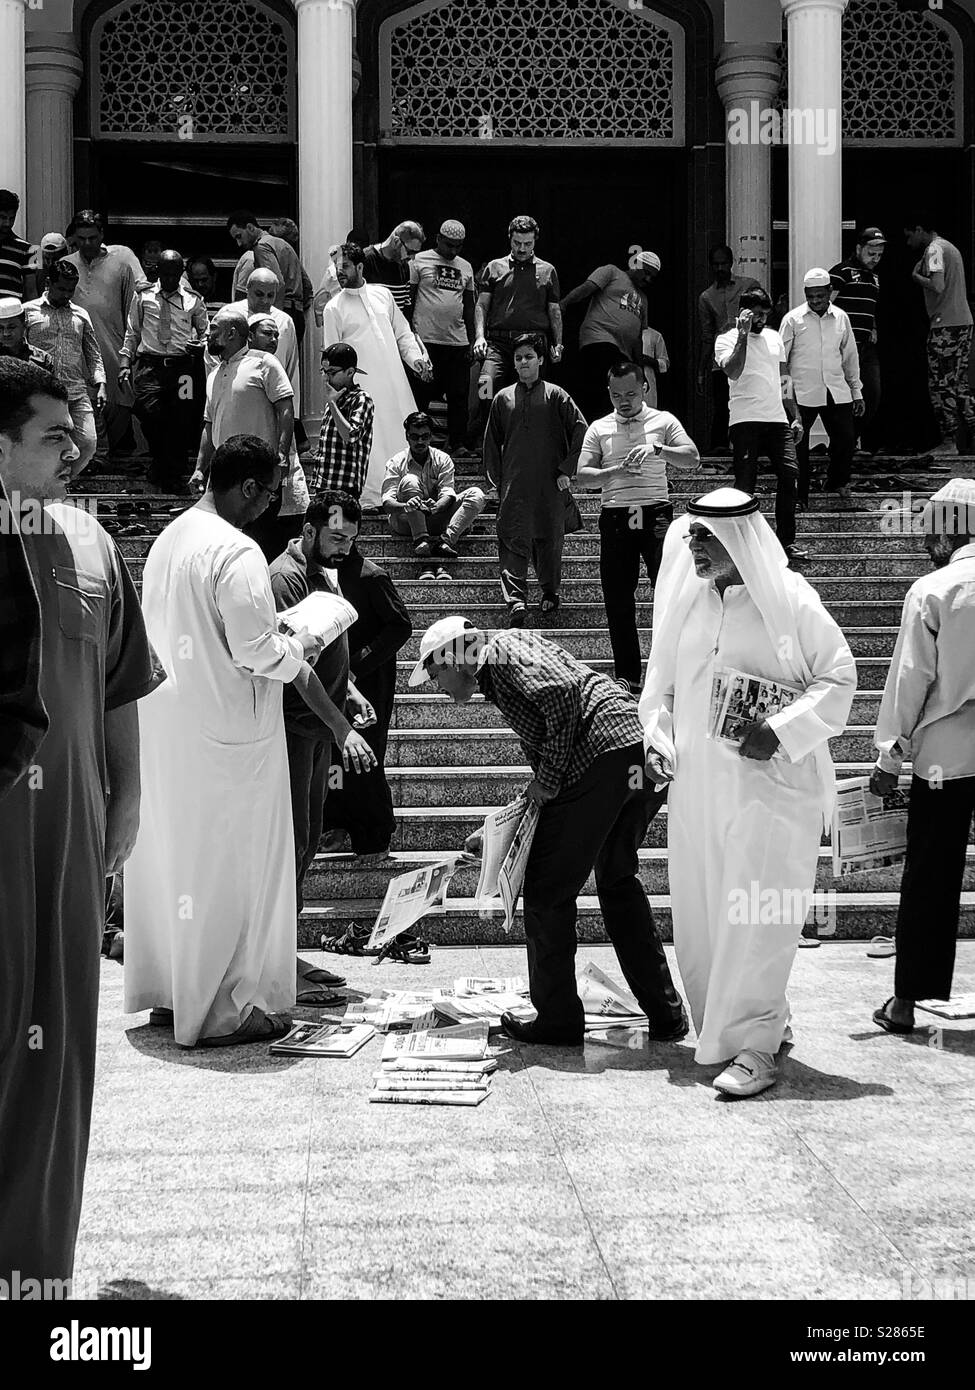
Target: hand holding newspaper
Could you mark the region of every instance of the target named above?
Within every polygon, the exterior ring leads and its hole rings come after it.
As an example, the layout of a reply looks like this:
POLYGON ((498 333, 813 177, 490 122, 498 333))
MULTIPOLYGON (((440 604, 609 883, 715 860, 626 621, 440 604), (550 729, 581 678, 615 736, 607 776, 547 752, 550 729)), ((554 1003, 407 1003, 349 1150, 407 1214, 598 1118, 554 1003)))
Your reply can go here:
POLYGON ((306 629, 326 646, 333 642, 347 630, 357 618, 357 611, 345 598, 329 591, 317 590, 310 593, 297 604, 278 613, 279 629, 293 633, 306 629))
POLYGON ((740 746, 749 725, 778 713, 793 702, 802 692, 800 688, 767 678, 751 675, 731 667, 717 667, 713 674, 708 729, 708 737, 740 746))
POLYGON ((887 867, 904 861, 906 849, 908 783, 900 786, 882 798, 869 791, 869 778, 861 777, 837 782, 831 836, 834 877, 845 877, 856 872, 887 867))
POLYGON ((482 835, 481 869, 476 895, 479 902, 500 896, 505 914, 503 928, 506 933, 510 932, 518 899, 521 893, 527 862, 540 812, 540 807, 523 796, 514 802, 488 815, 485 820, 482 835))

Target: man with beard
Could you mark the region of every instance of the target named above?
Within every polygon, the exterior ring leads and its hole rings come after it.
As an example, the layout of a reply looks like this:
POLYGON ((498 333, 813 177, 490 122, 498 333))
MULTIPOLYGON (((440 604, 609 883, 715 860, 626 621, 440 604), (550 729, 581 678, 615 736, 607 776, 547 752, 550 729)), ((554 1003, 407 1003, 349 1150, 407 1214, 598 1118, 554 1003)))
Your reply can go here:
POLYGON ((936 571, 917 580, 908 591, 876 727, 875 743, 880 752, 870 785, 878 796, 894 790, 905 758, 913 762, 908 815, 907 842, 896 931, 895 995, 872 1015, 877 1025, 892 1033, 911 1033, 917 999, 950 999, 956 938, 968 840, 975 808, 975 480, 956 477, 934 494, 924 513, 924 544, 936 571))
POLYGON ((432 382, 415 384, 414 390, 421 409, 426 411, 436 395, 442 394, 447 406, 447 449, 452 455, 464 446, 466 431, 469 366, 475 333, 474 316, 474 273, 471 264, 460 255, 466 236, 465 226, 457 220, 447 220, 439 228, 435 249, 420 252, 409 265, 413 299, 413 325, 416 333, 426 346, 432 369, 432 382))

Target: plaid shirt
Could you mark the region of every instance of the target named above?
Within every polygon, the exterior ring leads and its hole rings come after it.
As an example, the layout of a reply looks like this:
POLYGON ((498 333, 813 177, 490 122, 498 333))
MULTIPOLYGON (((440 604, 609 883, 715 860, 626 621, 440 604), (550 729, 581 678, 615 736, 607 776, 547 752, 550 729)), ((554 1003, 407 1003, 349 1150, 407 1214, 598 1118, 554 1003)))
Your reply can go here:
POLYGON ((358 499, 362 492, 367 472, 372 444, 375 407, 372 398, 355 383, 343 391, 336 405, 351 426, 348 444, 343 440, 327 405, 324 412, 317 455, 308 472, 309 491, 313 494, 323 489, 345 491, 358 499))
POLYGON ((41 634, 41 620, 39 604, 19 531, 10 522, 11 514, 3 486, 0 482, 0 646, 0 799, 13 787, 29 766, 48 729, 48 717, 39 693, 41 634))
POLYGON ((497 706, 521 742, 536 779, 544 790, 554 794, 576 782, 598 757, 615 750, 639 746, 639 762, 643 766, 642 744, 643 734, 635 703, 613 680, 589 668, 555 644, 532 631, 506 630, 489 639, 480 660, 477 678, 483 696, 497 706))

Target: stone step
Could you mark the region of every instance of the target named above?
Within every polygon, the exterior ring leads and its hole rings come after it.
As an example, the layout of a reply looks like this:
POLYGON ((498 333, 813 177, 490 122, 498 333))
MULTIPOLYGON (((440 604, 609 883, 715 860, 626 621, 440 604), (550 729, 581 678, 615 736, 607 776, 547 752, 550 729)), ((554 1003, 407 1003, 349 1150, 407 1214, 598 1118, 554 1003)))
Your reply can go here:
MULTIPOLYGON (((395 807, 395 829, 391 849, 406 854, 432 850, 440 855, 456 852, 467 837, 482 826, 484 819, 495 807, 455 806, 395 807)), ((664 849, 667 842, 667 807, 666 802, 651 823, 644 843, 647 848, 664 849)), ((969 845, 975 844, 975 820, 969 828, 969 845)), ((825 846, 829 844, 829 835, 824 831, 820 842, 825 846)))
MULTIPOLYGON (((548 636, 571 654, 586 658, 611 656, 609 637, 605 629, 557 627, 553 625, 538 629, 543 636, 548 636)), ((897 633, 897 622, 893 619, 885 625, 851 626, 836 614, 854 656, 891 656, 897 633)), ((413 610, 414 634, 399 654, 404 659, 418 659, 421 634, 434 618, 457 611, 450 606, 443 606, 425 615, 413 610)), ((650 631, 643 626, 638 633, 641 650, 646 653, 650 647, 650 631)), ((475 621, 483 617, 470 610, 463 615, 475 621)), ((498 626, 503 616, 501 610, 494 610, 496 614, 494 626, 498 626)), ((539 617, 536 612, 529 612, 529 624, 533 624, 539 617)), ((559 620, 565 622, 564 610, 557 615, 559 620)))
MULTIPOLYGON (((899 538, 916 534, 910 529, 893 528, 888 513, 881 510, 873 499, 862 498, 835 510, 824 508, 816 501, 809 510, 798 512, 797 525, 800 533, 836 532, 841 534, 862 530, 875 531, 899 538)), ((406 536, 391 536, 386 517, 375 513, 366 513, 362 518, 361 535, 371 538, 378 533, 399 544, 405 553, 412 549, 412 540, 406 536)), ((580 513, 584 519, 586 529, 598 535, 597 521, 599 510, 598 499, 577 495, 580 513)), ((496 503, 492 500, 481 514, 478 524, 483 528, 473 539, 494 536, 497 511, 496 503)), ((766 514, 770 521, 774 516, 774 508, 769 508, 766 514)), ((675 506, 678 515, 681 509, 675 506)))
MULTIPOLYGON (((455 594, 453 586, 432 584, 426 592, 431 601, 409 603, 409 610, 415 633, 421 633, 432 623, 448 615, 461 613, 483 630, 495 631, 507 625, 507 611, 495 586, 487 586, 479 592, 482 597, 493 592, 496 602, 464 602, 460 594, 455 594)), ((581 604, 563 600, 557 614, 544 616, 535 605, 541 598, 537 594, 528 610, 527 628, 560 640, 554 634, 559 630, 607 631, 603 604, 595 599, 581 604)), ((825 606, 843 630, 862 628, 898 629, 903 605, 903 594, 897 600, 853 601, 833 601, 823 594, 825 606)), ((650 629, 653 609, 652 602, 638 601, 636 611, 638 627, 650 629)))
MULTIPOLYGON (((532 774, 525 764, 483 764, 467 766, 459 767, 441 766, 387 766, 387 777, 394 807, 428 807, 501 806, 509 803, 522 793, 532 774)), ((868 760, 853 762, 836 761, 835 767, 837 779, 870 775, 876 758, 868 755, 868 760)))
MULTIPOLYGON (((858 589, 862 579, 878 578, 889 585, 891 592, 900 592, 899 585, 905 589, 920 576, 930 571, 930 563, 925 553, 843 554, 824 556, 810 552, 810 559, 802 563, 801 574, 820 591, 824 581, 832 584, 855 583, 858 589)), ((487 556, 473 558, 463 555, 457 560, 434 559, 433 564, 444 565, 450 575, 452 584, 491 581, 498 584, 498 560, 487 556)), ((567 587, 570 583, 590 583, 596 598, 601 598, 598 555, 581 555, 563 555, 563 594, 570 592, 567 587)), ((430 562, 412 557, 382 556, 381 565, 403 594, 403 586, 419 582, 419 574, 430 562)), ((649 591, 649 582, 641 570, 641 585, 649 591)), ((875 596, 871 589, 867 596, 875 596)))
MULTIPOLYGON (((412 610, 442 603, 454 603, 465 606, 498 604, 499 582, 496 574, 490 577, 470 579, 460 575, 449 580, 421 580, 416 577, 397 580, 397 589, 403 601, 412 610)), ((895 604, 899 610, 908 589, 918 575, 895 577, 887 573, 882 576, 841 577, 826 576, 806 577, 826 603, 839 601, 888 604, 895 604)), ((578 578, 571 574, 563 576, 561 599, 563 607, 570 610, 574 605, 591 606, 603 622, 603 592, 598 577, 578 578)), ((644 578, 637 589, 638 600, 649 605, 654 593, 649 581, 644 578)), ((530 588, 530 600, 539 601, 541 592, 534 583, 530 588)))
MULTIPOLYGON (((833 895, 815 894, 807 921, 814 924, 819 919, 835 927, 835 939, 868 941, 878 932, 893 936, 899 902, 898 892, 872 893, 865 892, 833 895)), ((482 915, 469 901, 448 897, 444 911, 429 914, 420 922, 424 938, 440 946, 519 945, 524 943, 523 916, 518 910, 509 936, 503 932, 501 914, 482 915)), ((318 949, 322 933, 335 934, 353 922, 372 925, 381 905, 381 900, 354 900, 308 901, 298 923, 298 948, 318 949)), ((577 936, 582 943, 601 943, 607 940, 597 899, 582 896, 577 903, 577 936)), ((669 897, 654 894, 649 899, 661 938, 672 941, 669 897)), ((957 934, 965 939, 975 938, 975 893, 963 893, 957 934)), ((829 941, 820 949, 829 950, 829 941)))
MULTIPOLYGON (((318 854, 309 869, 305 881, 305 897, 323 901, 366 899, 370 901, 383 898, 390 880, 397 876, 439 861, 443 856, 439 851, 393 853, 385 864, 369 867, 357 866, 351 854, 318 854)), ((669 894, 667 850, 663 848, 646 848, 639 851, 641 883, 649 894, 669 894)), ((857 873, 855 892, 899 892, 903 865, 857 873)), ((832 891, 842 897, 852 885, 833 878, 831 849, 820 847, 814 888, 820 892, 832 891)), ((478 868, 460 868, 450 880, 450 894, 455 899, 473 899, 477 889, 478 868)), ((975 848, 968 846, 963 884, 964 892, 975 892, 975 848)), ((593 896, 596 892, 594 877, 590 874, 582 890, 584 896, 593 896)))
MULTIPOLYGON (((386 768, 440 767, 454 769, 523 765, 524 753, 515 735, 506 728, 453 728, 428 730, 390 730, 386 757, 386 768)), ((873 725, 865 727, 853 727, 830 741, 830 750, 835 760, 852 761, 869 760, 874 754, 873 725)))
MULTIPOLYGON (((395 730, 460 730, 509 728, 497 707, 477 695, 467 704, 457 705, 441 695, 414 695, 402 695, 395 702, 391 726, 395 730)), ((881 696, 880 692, 865 691, 855 696, 850 721, 852 725, 874 726, 877 718, 881 696)))
MULTIPOLYGON (((889 656, 879 655, 859 655, 854 651, 858 676, 858 685, 863 690, 882 690, 889 667, 889 656)), ((408 679, 416 658, 412 660, 398 659, 397 664, 396 690, 399 696, 410 693, 408 679)), ((613 676, 613 662, 609 656, 591 656, 583 654, 581 660, 593 669, 613 676)), ((440 695, 431 697, 439 700, 445 709, 461 709, 440 695)), ((643 633, 641 639, 647 636, 643 633)), ((860 722, 870 722, 866 719, 860 722)))

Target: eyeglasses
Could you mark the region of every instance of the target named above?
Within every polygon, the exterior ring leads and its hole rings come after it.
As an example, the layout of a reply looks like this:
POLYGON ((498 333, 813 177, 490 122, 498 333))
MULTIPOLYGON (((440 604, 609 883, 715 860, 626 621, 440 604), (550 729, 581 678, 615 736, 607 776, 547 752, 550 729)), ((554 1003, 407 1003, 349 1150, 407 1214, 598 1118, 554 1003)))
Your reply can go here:
POLYGON ((276 489, 271 489, 256 479, 252 479, 256 487, 266 494, 271 501, 281 496, 281 487, 280 483, 276 489))

